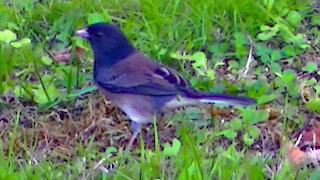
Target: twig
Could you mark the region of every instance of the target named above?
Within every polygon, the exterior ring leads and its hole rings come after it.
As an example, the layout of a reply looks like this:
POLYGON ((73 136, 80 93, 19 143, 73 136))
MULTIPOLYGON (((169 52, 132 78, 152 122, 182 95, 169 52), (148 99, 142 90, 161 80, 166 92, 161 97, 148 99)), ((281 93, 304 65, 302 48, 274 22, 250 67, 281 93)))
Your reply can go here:
POLYGON ((251 44, 250 49, 246 65, 244 70, 241 76, 242 77, 246 76, 246 75, 248 72, 250 68, 251 64, 253 60, 252 54, 253 48, 253 44, 252 46, 251 44))

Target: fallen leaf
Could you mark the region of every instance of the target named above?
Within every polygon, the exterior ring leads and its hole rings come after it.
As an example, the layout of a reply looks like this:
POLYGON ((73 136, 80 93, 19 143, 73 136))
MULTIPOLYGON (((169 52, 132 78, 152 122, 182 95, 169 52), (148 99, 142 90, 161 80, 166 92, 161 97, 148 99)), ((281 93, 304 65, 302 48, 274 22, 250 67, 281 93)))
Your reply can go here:
POLYGON ((287 156, 287 157, 290 161, 291 162, 295 164, 293 165, 298 165, 302 164, 305 160, 306 154, 305 156, 305 152, 301 151, 299 147, 295 146, 294 145, 293 143, 289 142, 287 143, 286 143, 284 147, 285 153, 287 156))
MULTIPOLYGON (((53 60, 60 62, 66 62, 70 60, 71 54, 71 48, 67 48, 69 49, 65 49, 61 51, 55 52, 52 53, 52 56, 53 60)), ((75 56, 78 57, 79 57, 84 54, 85 50, 82 48, 78 46, 76 46, 75 49, 75 56)))

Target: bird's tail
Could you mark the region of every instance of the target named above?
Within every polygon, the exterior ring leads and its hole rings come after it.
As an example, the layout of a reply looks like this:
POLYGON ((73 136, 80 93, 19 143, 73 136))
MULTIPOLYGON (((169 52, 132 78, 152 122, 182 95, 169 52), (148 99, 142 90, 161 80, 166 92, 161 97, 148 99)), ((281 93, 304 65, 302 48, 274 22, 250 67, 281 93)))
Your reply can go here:
POLYGON ((226 105, 233 105, 231 106, 237 105, 241 105, 245 106, 255 104, 256 102, 256 100, 252 98, 246 97, 234 96, 230 95, 218 94, 210 94, 204 93, 199 96, 198 97, 201 103, 210 103, 226 105))
POLYGON ((166 103, 165 108, 170 109, 175 108, 181 106, 196 105, 200 103, 211 103, 225 105, 232 105, 230 106, 243 105, 241 106, 251 105, 256 103, 256 100, 252 98, 246 97, 242 97, 229 95, 219 94, 214 94, 210 93, 200 92, 196 91, 198 92, 190 92, 186 95, 182 96, 179 97, 181 98, 175 98, 172 100, 166 103))

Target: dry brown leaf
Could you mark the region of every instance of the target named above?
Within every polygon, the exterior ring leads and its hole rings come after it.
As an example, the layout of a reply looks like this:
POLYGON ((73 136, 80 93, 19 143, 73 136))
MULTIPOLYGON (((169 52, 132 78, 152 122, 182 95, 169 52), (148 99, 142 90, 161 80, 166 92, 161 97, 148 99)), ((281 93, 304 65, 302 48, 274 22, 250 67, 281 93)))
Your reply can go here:
MULTIPOLYGON (((52 53, 52 56, 53 60, 60 62, 65 62, 69 61, 71 54, 71 48, 66 49, 61 51, 55 52, 52 53)), ((82 48, 78 46, 76 46, 75 49, 75 53, 76 57, 79 57, 84 54, 85 50, 82 48)))

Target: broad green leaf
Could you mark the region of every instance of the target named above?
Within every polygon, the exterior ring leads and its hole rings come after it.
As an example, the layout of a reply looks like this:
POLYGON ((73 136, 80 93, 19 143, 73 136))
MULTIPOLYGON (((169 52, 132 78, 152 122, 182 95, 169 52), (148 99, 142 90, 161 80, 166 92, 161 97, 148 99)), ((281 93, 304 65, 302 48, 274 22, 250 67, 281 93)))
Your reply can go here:
POLYGON ((207 72, 207 76, 210 80, 214 80, 215 78, 215 71, 213 69, 209 69, 207 72))
POLYGON ((320 113, 320 99, 316 98, 314 98, 310 100, 307 104, 307 106, 309 109, 318 113, 320 113))
POLYGON ((317 94, 319 95, 320 93, 320 85, 315 85, 314 88, 315 89, 317 94))
POLYGON ((261 25, 260 28, 260 29, 262 32, 258 34, 257 38, 263 41, 265 41, 276 35, 279 31, 280 29, 279 25, 275 25, 274 27, 270 27, 265 25, 261 25))
POLYGON ((243 142, 244 140, 245 144, 250 145, 252 145, 254 141, 253 137, 252 137, 246 132, 243 136, 243 142))
POLYGON ((272 37, 273 37, 278 33, 274 31, 268 31, 266 32, 262 32, 258 34, 257 38, 260 40, 265 41, 271 38, 272 37))
POLYGON ((268 54, 265 54, 261 55, 261 62, 266 63, 270 61, 271 59, 269 55, 268 54))
POLYGON ((3 30, 5 31, 0 31, 0 41, 2 41, 8 44, 12 41, 15 41, 17 38, 16 34, 9 30, 3 30))
POLYGON ((286 20, 293 24, 295 26, 299 26, 300 23, 302 19, 301 14, 300 16, 299 12, 295 11, 290 11, 286 17, 286 20))
POLYGON ((272 50, 270 47, 267 47, 263 45, 260 42, 257 46, 256 51, 256 53, 259 57, 260 55, 261 62, 266 63, 270 61, 271 59, 270 57, 272 50))
POLYGON ((230 123, 230 127, 235 130, 239 130, 240 129, 243 127, 242 121, 239 119, 233 119, 230 123))
POLYGON ((44 64, 49 66, 52 65, 53 60, 50 58, 46 56, 43 56, 41 59, 41 60, 44 64))
POLYGON ((264 45, 260 43, 259 42, 256 48, 256 54, 260 56, 264 55, 265 54, 269 54, 267 55, 271 54, 272 50, 271 48, 264 45))
POLYGON ((10 43, 11 45, 12 46, 16 48, 19 48, 23 46, 27 45, 31 43, 31 40, 28 38, 24 38, 16 42, 12 42, 10 43))
POLYGON ((224 56, 224 55, 228 48, 228 44, 226 43, 217 43, 210 45, 208 48, 209 52, 210 52, 214 55, 212 56, 220 57, 224 56))
MULTIPOLYGON (((281 8, 279 13, 281 14, 278 14, 282 17, 286 16, 290 10, 291 9, 285 8, 282 9, 281 8)), ((280 18, 279 19, 280 21, 280 18)), ((282 19, 281 18, 281 20, 282 20, 282 19)))
POLYGON ((227 138, 230 139, 234 139, 237 135, 237 133, 233 130, 232 129, 228 129, 228 130, 223 131, 223 135, 227 138))
POLYGON ((297 35, 293 37, 292 42, 295 44, 300 45, 298 46, 302 49, 305 49, 310 47, 310 45, 308 45, 305 39, 302 34, 297 34, 297 35))
POLYGON ((234 34, 235 42, 236 46, 247 44, 247 41, 243 33, 237 32, 234 34))
POLYGON ((20 30, 19 26, 15 23, 12 22, 8 22, 8 27, 9 29, 20 30))
POLYGON ((282 29, 281 34, 281 35, 287 44, 288 43, 292 43, 299 46, 301 49, 305 49, 310 47, 309 43, 308 45, 305 39, 301 33, 295 35, 293 34, 292 33, 289 29, 289 28, 283 25, 281 29, 282 29))
POLYGON ((39 84, 36 89, 33 90, 34 94, 34 99, 38 104, 43 105, 53 101, 60 95, 60 91, 51 83, 46 89, 50 99, 50 102, 49 99, 47 97, 45 92, 42 86, 39 84))
POLYGON ((262 96, 262 95, 266 94, 269 90, 269 84, 266 79, 261 79, 252 81, 249 83, 250 85, 248 88, 248 92, 251 96, 256 97, 262 96))
POLYGON ((320 13, 315 14, 317 13, 313 13, 311 19, 311 24, 314 25, 320 25, 320 13))
POLYGON ((313 76, 313 78, 305 80, 304 82, 303 80, 303 84, 306 86, 314 86, 317 82, 317 81, 313 76))
POLYGON ((174 138, 172 144, 172 145, 167 144, 169 143, 164 144, 163 154, 166 156, 175 156, 177 155, 179 151, 181 146, 181 142, 178 139, 174 138))
POLYGON ((192 58, 195 62, 193 63, 193 67, 196 68, 204 67, 206 70, 206 67, 207 59, 204 53, 202 52, 197 52, 193 54, 192 57, 192 58))
POLYGON ((296 76, 295 72, 293 70, 289 69, 286 70, 285 69, 282 75, 282 79, 284 83, 288 85, 289 84, 293 82, 295 80, 296 76))
POLYGON ((228 64, 231 69, 239 69, 239 67, 240 67, 238 62, 234 60, 230 60, 229 62, 228 60, 228 64))
POLYGON ((283 53, 287 56, 295 56, 296 54, 296 53, 293 46, 291 45, 287 45, 283 48, 282 49, 283 53))
MULTIPOLYGON (((209 132, 205 129, 198 129, 196 135, 196 136, 198 143, 202 143, 206 142, 207 136, 208 138, 208 134, 209 132)), ((208 124, 206 122, 203 124, 208 124)))
POLYGON ((265 110, 253 110, 252 108, 248 107, 240 114, 242 114, 244 121, 245 125, 251 125, 256 123, 259 122, 267 120, 269 116, 269 113, 265 110))
POLYGON ((272 72, 280 74, 282 72, 282 68, 278 63, 274 62, 270 62, 270 64, 268 65, 270 68, 270 69, 272 72))
POLYGON ((269 95, 264 95, 259 97, 257 101, 258 104, 262 104, 267 103, 275 99, 275 94, 271 94, 269 95))
POLYGON ((13 91, 14 95, 17 97, 22 97, 28 99, 32 99, 32 98, 23 88, 19 87, 16 86, 13 91))
POLYGON ((105 152, 105 153, 108 157, 111 153, 116 153, 117 151, 117 149, 115 147, 111 146, 112 147, 108 147, 105 152))
POLYGON ((314 62, 309 61, 302 69, 303 71, 308 72, 312 72, 318 69, 318 67, 316 63, 314 62))
POLYGON ((166 54, 168 50, 164 48, 163 48, 158 51, 158 55, 161 55, 162 56, 166 54))
MULTIPOLYGON (((236 45, 235 57, 239 59, 247 59, 245 58, 243 57, 246 56, 247 56, 248 52, 248 47, 245 45, 236 45)), ((241 62, 240 63, 241 65, 241 62)))
POLYGON ((218 61, 214 64, 214 68, 218 68, 217 67, 225 65, 225 63, 220 61, 218 61))
POLYGON ((276 61, 280 59, 281 59, 282 55, 281 57, 281 53, 280 50, 276 49, 277 50, 273 50, 271 54, 271 59, 272 61, 276 61))
POLYGON ((272 30, 272 27, 270 27, 266 25, 261 25, 260 28, 261 31, 268 31, 272 30))
POLYGON ((248 133, 250 134, 253 139, 255 139, 259 136, 260 132, 260 129, 258 127, 254 126, 253 126, 248 129, 248 133))
POLYGON ((92 24, 100 22, 104 22, 105 20, 103 15, 98 13, 90 13, 88 16, 88 24, 92 24))
POLYGON ((235 34, 234 32, 234 38, 235 38, 234 42, 235 46, 235 57, 239 59, 240 59, 247 55, 248 54, 247 39, 246 39, 244 34, 240 32, 236 32, 235 34))

